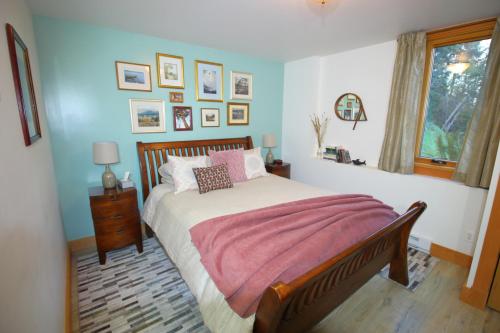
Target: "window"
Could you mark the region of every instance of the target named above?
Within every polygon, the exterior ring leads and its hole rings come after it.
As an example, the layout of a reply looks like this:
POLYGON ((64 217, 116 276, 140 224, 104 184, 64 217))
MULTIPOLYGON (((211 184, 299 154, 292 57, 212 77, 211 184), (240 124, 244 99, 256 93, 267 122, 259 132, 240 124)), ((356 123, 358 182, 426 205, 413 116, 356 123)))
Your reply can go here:
POLYGON ((427 48, 423 86, 420 107, 420 115, 417 142, 415 154, 415 173, 423 174, 446 178, 451 178, 461 153, 467 128, 477 104, 484 79, 491 37, 495 24, 495 20, 489 20, 427 33, 427 48))

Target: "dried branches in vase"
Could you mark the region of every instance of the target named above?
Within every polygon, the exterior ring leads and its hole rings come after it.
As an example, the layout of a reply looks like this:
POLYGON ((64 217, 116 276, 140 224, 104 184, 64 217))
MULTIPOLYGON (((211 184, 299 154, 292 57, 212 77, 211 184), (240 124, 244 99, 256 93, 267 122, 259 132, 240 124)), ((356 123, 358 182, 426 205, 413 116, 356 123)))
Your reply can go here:
POLYGON ((316 153, 317 157, 321 157, 322 153, 322 146, 327 127, 329 122, 330 118, 323 113, 321 116, 317 114, 314 114, 310 116, 311 122, 313 126, 316 135, 317 143, 317 151, 316 153))

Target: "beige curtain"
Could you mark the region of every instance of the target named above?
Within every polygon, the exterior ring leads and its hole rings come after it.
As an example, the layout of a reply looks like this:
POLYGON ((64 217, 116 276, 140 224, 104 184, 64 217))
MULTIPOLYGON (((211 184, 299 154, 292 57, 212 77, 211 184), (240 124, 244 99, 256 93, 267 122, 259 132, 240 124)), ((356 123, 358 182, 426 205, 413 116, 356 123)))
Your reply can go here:
POLYGON ((490 184, 500 137, 500 17, 497 21, 490 46, 485 78, 478 104, 469 125, 465 139, 464 144, 454 177, 455 180, 463 181, 467 185, 471 186, 488 188, 490 184))
POLYGON ((379 161, 379 168, 386 171, 407 174, 413 173, 414 161, 414 153, 418 120, 420 96, 422 85, 425 61, 426 43, 426 32, 413 32, 401 35, 398 39, 398 44, 391 89, 389 108, 386 125, 385 135, 381 155, 379 161))

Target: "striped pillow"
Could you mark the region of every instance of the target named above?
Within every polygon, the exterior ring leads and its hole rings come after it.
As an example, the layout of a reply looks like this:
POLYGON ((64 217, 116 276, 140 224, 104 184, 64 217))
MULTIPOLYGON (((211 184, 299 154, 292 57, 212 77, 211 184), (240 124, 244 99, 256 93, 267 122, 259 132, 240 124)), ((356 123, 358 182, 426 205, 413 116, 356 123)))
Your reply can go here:
POLYGON ((200 195, 201 194, 220 189, 231 188, 234 186, 229 175, 228 169, 226 164, 221 164, 215 166, 209 167, 197 168, 193 168, 193 172, 196 178, 198 185, 200 195))

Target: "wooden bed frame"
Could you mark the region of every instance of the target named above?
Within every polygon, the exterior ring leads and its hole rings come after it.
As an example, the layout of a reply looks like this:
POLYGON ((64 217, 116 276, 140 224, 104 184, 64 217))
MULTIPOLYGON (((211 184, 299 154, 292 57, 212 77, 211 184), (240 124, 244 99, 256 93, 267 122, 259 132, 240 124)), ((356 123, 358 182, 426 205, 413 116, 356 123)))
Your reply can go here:
MULTIPOLYGON (((304 332, 311 328, 342 303, 384 267, 390 263, 389 278, 404 285, 408 285, 407 247, 411 229, 418 218, 426 208, 425 202, 416 202, 402 215, 391 224, 365 240, 356 244, 289 283, 277 282, 267 288, 258 306, 253 332, 258 333, 287 333, 304 332)), ((147 198, 151 188, 160 182, 158 167, 167 161, 168 156, 192 156, 207 155, 209 149, 218 150, 225 150, 238 148, 253 149, 251 136, 240 138, 147 143, 137 142, 141 176, 143 200, 147 198)), ((153 236, 152 230, 146 225, 147 237, 153 236)))

